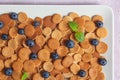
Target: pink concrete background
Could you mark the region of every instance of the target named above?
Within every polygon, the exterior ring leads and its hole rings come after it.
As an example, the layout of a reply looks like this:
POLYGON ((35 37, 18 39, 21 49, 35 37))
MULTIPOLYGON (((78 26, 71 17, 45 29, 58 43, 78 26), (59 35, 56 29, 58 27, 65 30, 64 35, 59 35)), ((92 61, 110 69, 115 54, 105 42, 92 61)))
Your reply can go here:
POLYGON ((115 25, 115 29, 114 33, 115 31, 114 35, 115 45, 114 47, 115 51, 114 55, 115 53, 114 60, 115 58, 114 63, 114 67, 115 65, 114 72, 115 76, 114 80, 120 80, 120 23, 119 25, 120 21, 120 0, 0 0, 0 4, 98 4, 107 5, 111 7, 112 7, 112 8, 114 12, 115 20, 114 19, 115 25))

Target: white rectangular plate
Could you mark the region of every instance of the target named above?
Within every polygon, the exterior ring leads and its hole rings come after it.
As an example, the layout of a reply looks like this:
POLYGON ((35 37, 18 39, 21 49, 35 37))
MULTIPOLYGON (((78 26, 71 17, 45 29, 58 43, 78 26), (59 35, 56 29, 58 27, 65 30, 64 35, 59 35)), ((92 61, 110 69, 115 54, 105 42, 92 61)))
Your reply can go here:
POLYGON ((114 57, 113 52, 113 13, 111 9, 112 8, 106 7, 108 6, 92 5, 0 5, 0 14, 8 12, 20 12, 22 11, 27 13, 29 17, 32 17, 33 18, 37 16, 43 17, 49 15, 51 15, 55 13, 60 13, 62 15, 66 15, 70 12, 76 12, 80 15, 87 15, 91 17, 92 16, 97 14, 103 16, 104 20, 104 27, 106 27, 108 31, 108 33, 109 33, 107 38, 103 39, 102 40, 106 42, 108 44, 109 48, 106 54, 102 56, 105 56, 108 62, 108 64, 104 67, 103 68, 103 72, 105 73, 106 79, 104 80, 113 80, 113 55, 114 57))

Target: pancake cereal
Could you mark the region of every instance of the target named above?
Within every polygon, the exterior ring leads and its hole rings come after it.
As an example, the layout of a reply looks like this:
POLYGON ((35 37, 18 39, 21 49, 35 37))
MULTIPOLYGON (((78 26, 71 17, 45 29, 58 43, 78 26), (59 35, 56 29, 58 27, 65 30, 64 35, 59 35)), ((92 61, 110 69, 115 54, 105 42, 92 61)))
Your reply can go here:
POLYGON ((58 23, 62 20, 62 16, 59 14, 54 14, 52 18, 53 23, 57 24, 58 23))
POLYGON ((81 15, 81 17, 78 13, 72 12, 71 12, 67 15, 62 15, 58 13, 57 13, 50 15, 46 15, 46 16, 42 18, 38 16, 34 18, 29 17, 26 12, 21 12, 17 13, 13 12, 14 13, 5 13, 0 15, 0 69, 0 80, 105 80, 105 75, 101 67, 105 65, 100 61, 106 61, 105 57, 102 56, 107 52, 108 48, 109 50, 107 43, 104 42, 100 39, 107 37, 108 33, 107 29, 101 24, 103 26, 98 26, 96 25, 98 21, 104 22, 104 18, 102 16, 98 15, 93 15, 93 18, 88 15, 81 15), (75 34, 79 34, 80 35, 75 35, 75 34))
POLYGON ((18 15, 18 21, 22 23, 22 22, 26 22, 28 19, 28 17, 26 13, 22 12, 21 11, 18 15))

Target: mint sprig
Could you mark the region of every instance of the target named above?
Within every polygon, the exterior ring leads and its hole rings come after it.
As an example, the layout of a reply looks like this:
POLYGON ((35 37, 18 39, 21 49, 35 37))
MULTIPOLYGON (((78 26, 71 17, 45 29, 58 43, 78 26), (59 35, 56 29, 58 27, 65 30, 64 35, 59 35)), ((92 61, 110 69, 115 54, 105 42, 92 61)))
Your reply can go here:
POLYGON ((71 28, 72 31, 77 32, 78 32, 78 24, 75 22, 70 21, 69 23, 68 23, 70 28, 71 28))
POLYGON ((85 39, 84 34, 83 32, 79 32, 78 29, 79 26, 76 22, 70 21, 68 24, 72 31, 75 32, 75 36, 74 34, 76 40, 80 42, 84 41, 84 37, 85 39))
POLYGON ((80 42, 84 41, 84 37, 85 39, 84 34, 83 32, 76 32, 75 35, 75 39, 80 42))
POLYGON ((24 72, 22 76, 21 80, 26 80, 28 77, 28 73, 26 72, 24 72))

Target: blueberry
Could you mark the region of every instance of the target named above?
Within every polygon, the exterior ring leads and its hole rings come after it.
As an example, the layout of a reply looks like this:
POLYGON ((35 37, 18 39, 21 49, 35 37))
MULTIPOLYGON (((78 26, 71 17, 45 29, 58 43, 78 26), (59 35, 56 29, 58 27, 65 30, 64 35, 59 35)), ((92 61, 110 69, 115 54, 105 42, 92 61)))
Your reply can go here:
POLYGON ((30 59, 34 60, 38 58, 37 54, 35 53, 31 53, 30 55, 30 59))
POLYGON ((13 72, 13 69, 11 68, 5 68, 4 70, 4 74, 8 76, 11 76, 13 72))
POLYGON ((59 55, 56 53, 52 53, 51 56, 52 59, 55 60, 59 58, 59 55))
POLYGON ((86 75, 86 71, 82 70, 81 69, 78 73, 79 76, 81 77, 85 77, 86 75))
POLYGON ((36 21, 35 20, 33 26, 36 27, 40 25, 40 22, 36 21))
POLYGON ((10 14, 10 18, 14 20, 17 20, 18 18, 18 14, 14 12, 11 12, 10 14))
POLYGON ((105 66, 107 64, 107 60, 104 58, 99 58, 98 61, 99 64, 103 66, 105 66))
POLYGON ((98 28, 103 27, 103 22, 101 21, 96 21, 95 24, 98 28))
POLYGON ((26 45, 30 47, 33 47, 35 44, 34 40, 30 39, 29 38, 26 42, 26 45))
POLYGON ((73 48, 75 44, 72 40, 68 40, 67 42, 66 40, 66 47, 71 48, 73 48))
POLYGON ((18 29, 18 33, 22 35, 25 33, 24 30, 25 29, 18 29))
POLYGON ((100 42, 96 39, 92 39, 90 43, 95 46, 97 46, 99 43, 100 42))
POLYGON ((3 40, 7 40, 8 39, 8 35, 6 34, 2 34, 1 37, 3 40))
POLYGON ((3 28, 4 24, 1 20, 0 23, 0 29, 3 28))
POLYGON ((41 74, 42 77, 44 78, 48 78, 50 75, 50 73, 46 71, 42 71, 41 74))

